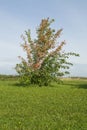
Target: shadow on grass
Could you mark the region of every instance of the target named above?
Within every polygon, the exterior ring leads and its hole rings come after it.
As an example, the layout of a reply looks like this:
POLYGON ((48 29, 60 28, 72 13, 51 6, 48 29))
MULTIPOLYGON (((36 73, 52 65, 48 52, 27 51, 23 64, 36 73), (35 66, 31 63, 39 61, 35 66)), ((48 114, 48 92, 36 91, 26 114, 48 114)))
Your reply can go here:
POLYGON ((17 87, 42 87, 44 86, 40 86, 36 84, 27 84, 16 82, 17 83, 13 83, 12 86, 17 87))
POLYGON ((61 82, 55 83, 57 82, 52 82, 50 85, 46 86, 39 86, 34 84, 30 84, 26 85, 22 83, 19 83, 17 80, 16 82, 15 81, 11 82, 5 83, 9 85, 7 86, 20 87, 54 87, 67 86, 74 88, 83 89, 87 89, 87 82, 80 83, 78 82, 69 82, 71 81, 67 82, 61 82))
POLYGON ((25 87, 25 85, 23 84, 17 83, 13 83, 13 86, 16 87, 25 87))
MULTIPOLYGON (((21 83, 17 82, 13 82, 15 81, 11 82, 8 82, 8 86, 19 87, 27 87, 27 86, 21 83)), ((29 86, 29 85, 28 84, 28 86, 29 86)))
POLYGON ((83 89, 87 89, 87 83, 80 83, 82 84, 76 83, 64 83, 62 84, 66 85, 76 88, 76 87, 79 88, 83 89))
POLYGON ((17 82, 15 83, 9 84, 10 86, 19 87, 42 87, 40 88, 45 87, 60 87, 58 86, 63 85, 62 81, 61 83, 55 83, 55 82, 49 85, 40 85, 42 86, 35 84, 24 84, 17 82))
MULTIPOLYGON (((17 87, 31 87, 30 83, 29 85, 28 85, 17 82, 18 83, 13 83, 12 86, 17 87)), ((33 88, 33 85, 32 86, 33 88)))
POLYGON ((81 84, 77 85, 78 89, 79 88, 87 89, 87 84, 81 84))

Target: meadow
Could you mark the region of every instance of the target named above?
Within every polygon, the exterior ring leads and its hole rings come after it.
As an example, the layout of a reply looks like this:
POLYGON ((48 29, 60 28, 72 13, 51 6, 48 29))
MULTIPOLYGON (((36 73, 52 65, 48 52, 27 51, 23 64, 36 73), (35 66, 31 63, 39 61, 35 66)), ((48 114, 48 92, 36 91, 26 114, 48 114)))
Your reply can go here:
POLYGON ((85 79, 66 79, 62 84, 58 84, 54 83, 51 86, 47 87, 29 86, 25 87, 19 86, 16 85, 17 79, 13 79, 9 78, 5 80, 0 79, 0 130, 87 130, 87 80, 85 79))

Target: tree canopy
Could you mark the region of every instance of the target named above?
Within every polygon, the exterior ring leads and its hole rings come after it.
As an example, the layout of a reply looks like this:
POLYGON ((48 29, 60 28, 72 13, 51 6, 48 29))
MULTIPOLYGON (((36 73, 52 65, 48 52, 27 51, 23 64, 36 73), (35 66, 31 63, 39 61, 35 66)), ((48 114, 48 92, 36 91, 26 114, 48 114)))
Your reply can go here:
POLYGON ((69 74, 69 71, 66 71, 69 69, 70 65, 74 65, 66 60, 72 55, 75 56, 79 56, 78 54, 71 52, 65 53, 67 52, 63 51, 63 47, 66 43, 65 40, 61 42, 58 42, 59 39, 62 31, 62 29, 59 29, 57 32, 56 30, 51 28, 51 25, 54 21, 54 19, 51 19, 51 21, 48 17, 47 19, 42 19, 40 24, 38 28, 36 30, 37 37, 34 39, 31 38, 31 30, 25 31, 25 35, 22 35, 23 42, 21 46, 23 46, 22 47, 26 53, 27 56, 26 59, 20 56, 18 57, 21 59, 21 63, 16 65, 16 71, 19 73, 20 77, 20 82, 23 84, 37 84, 40 86, 45 85, 45 86, 50 84, 53 80, 58 81, 58 80, 60 77, 66 75, 64 74, 69 74))

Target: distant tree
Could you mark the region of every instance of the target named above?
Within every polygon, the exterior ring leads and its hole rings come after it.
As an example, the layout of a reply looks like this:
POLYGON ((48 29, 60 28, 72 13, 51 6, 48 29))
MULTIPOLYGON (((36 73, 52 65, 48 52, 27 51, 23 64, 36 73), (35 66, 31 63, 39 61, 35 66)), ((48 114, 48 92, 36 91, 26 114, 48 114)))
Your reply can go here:
POLYGON ((60 29, 57 31, 56 32, 54 28, 53 30, 50 26, 54 20, 55 19, 50 20, 49 18, 45 19, 42 19, 42 20, 39 26, 36 31, 37 37, 35 40, 31 39, 31 35, 30 30, 26 31, 25 30, 25 35, 26 36, 22 35, 22 38, 24 42, 22 45, 23 48, 27 55, 27 57, 25 60, 23 57, 19 56, 20 60, 21 58, 21 63, 16 65, 16 71, 19 73, 20 77, 20 82, 23 84, 37 84, 40 86, 44 85, 46 86, 50 84, 53 80, 58 81, 59 78, 64 75, 69 73, 69 72, 65 70, 70 68, 68 67, 73 64, 69 62, 66 62, 70 55, 78 56, 78 54, 70 52, 71 53, 67 53, 64 51, 62 51, 62 47, 65 45, 65 41, 63 41, 60 43, 58 42, 58 38, 60 37, 62 30, 63 29, 60 29))

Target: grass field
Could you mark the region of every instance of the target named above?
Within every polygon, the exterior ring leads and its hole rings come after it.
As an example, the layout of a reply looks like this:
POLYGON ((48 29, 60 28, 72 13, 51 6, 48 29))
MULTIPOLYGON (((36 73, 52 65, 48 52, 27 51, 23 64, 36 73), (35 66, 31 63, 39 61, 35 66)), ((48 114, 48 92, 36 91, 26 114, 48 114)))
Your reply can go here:
POLYGON ((87 80, 71 80, 67 79, 69 80, 65 80, 63 84, 59 85, 57 84, 53 84, 49 87, 34 87, 36 86, 28 87, 19 87, 15 85, 15 81, 8 80, 2 81, 0 81, 0 130, 87 130, 87 80))

